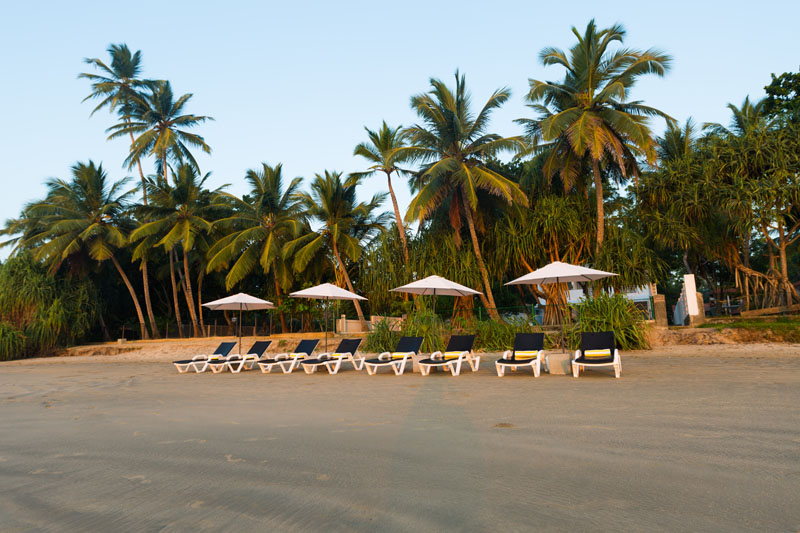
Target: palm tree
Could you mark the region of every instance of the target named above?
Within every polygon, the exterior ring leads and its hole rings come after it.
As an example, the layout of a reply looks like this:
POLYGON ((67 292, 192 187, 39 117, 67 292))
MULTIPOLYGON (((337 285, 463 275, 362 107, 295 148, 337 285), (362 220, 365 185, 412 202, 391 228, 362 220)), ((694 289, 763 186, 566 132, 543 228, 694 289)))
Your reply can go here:
POLYGON ((186 130, 213 118, 182 113, 192 94, 186 94, 175 100, 171 86, 168 81, 153 81, 148 84, 150 91, 141 98, 134 101, 129 118, 109 128, 109 140, 126 135, 136 135, 125 163, 130 167, 145 157, 151 155, 156 157, 159 172, 164 181, 168 181, 168 162, 189 163, 199 174, 199 167, 188 147, 198 148, 209 154, 211 150, 203 138, 186 130))
MULTIPOLYGON (((195 336, 200 335, 197 311, 193 295, 189 255, 200 237, 211 230, 216 210, 222 206, 214 201, 220 190, 210 191, 203 186, 211 174, 201 177, 190 164, 181 164, 173 173, 173 183, 166 183, 160 178, 147 182, 150 188, 151 200, 150 204, 141 208, 145 222, 131 233, 131 241, 138 241, 154 236, 161 236, 155 246, 162 246, 171 257, 171 268, 175 248, 179 244, 183 254, 183 265, 182 282, 195 336)), ((173 294, 177 301, 175 284, 173 279, 173 294)))
POLYGON ((505 88, 495 91, 476 116, 470 108, 470 96, 466 89, 465 78, 456 71, 454 91, 437 79, 430 79, 432 88, 429 92, 412 97, 411 106, 424 121, 405 130, 411 145, 397 150, 402 156, 419 160, 423 165, 417 176, 416 194, 408 209, 406 220, 426 220, 439 208, 449 203, 449 220, 455 232, 456 242, 460 242, 460 232, 465 218, 487 299, 484 303, 491 317, 499 319, 488 274, 481 252, 476 230, 475 217, 478 206, 478 191, 482 190, 507 202, 527 205, 527 198, 518 185, 485 165, 487 160, 504 151, 513 151, 523 148, 522 139, 515 137, 505 138, 493 133, 486 133, 491 113, 509 99, 510 91, 505 88))
POLYGON ((566 187, 571 187, 577 180, 587 159, 591 166, 596 195, 597 215, 596 253, 600 250, 604 236, 604 216, 602 168, 613 169, 623 180, 631 176, 638 180, 639 170, 637 158, 645 158, 650 165, 656 162, 655 142, 649 124, 649 117, 660 116, 672 121, 666 114, 639 101, 627 101, 628 93, 640 77, 650 74, 663 76, 670 67, 671 57, 657 50, 640 51, 625 48, 609 49, 613 42, 622 43, 626 32, 620 24, 599 31, 592 19, 582 36, 574 26, 572 30, 578 41, 567 53, 557 48, 544 48, 539 55, 544 66, 559 65, 567 71, 563 82, 530 80, 529 104, 540 116, 535 120, 521 119, 534 145, 544 141, 549 152, 544 169, 549 178, 558 173, 566 187))
MULTIPOLYGON (((78 77, 90 80, 92 84, 92 91, 84 100, 99 99, 100 103, 93 109, 91 115, 103 108, 108 108, 109 112, 116 111, 124 123, 130 125, 130 117, 137 102, 141 101, 140 90, 147 86, 148 82, 139 79, 141 68, 141 51, 132 52, 126 44, 111 44, 107 50, 111 59, 110 66, 98 58, 83 60, 99 70, 103 74, 81 73, 78 77)), ((142 258, 141 266, 145 303, 151 329, 155 338, 160 336, 151 304, 147 261, 146 256, 142 258)), ((145 185, 145 178, 140 160, 136 160, 142 185, 143 203, 147 205, 147 193, 145 185)), ((131 147, 134 142, 133 132, 129 132, 131 147)))
POLYGON ((409 172, 397 166, 409 158, 409 153, 397 150, 406 146, 406 134, 402 131, 402 127, 390 128, 384 120, 380 129, 376 131, 365 128, 370 142, 361 143, 356 146, 353 154, 363 157, 373 165, 367 171, 353 174, 362 177, 366 177, 378 172, 382 172, 386 175, 389 193, 392 201, 396 222, 403 250, 406 265, 409 265, 409 255, 405 229, 391 179, 392 173, 404 173, 409 172))
POLYGON ((129 224, 125 213, 129 197, 136 193, 136 188, 123 192, 128 179, 122 179, 109 185, 107 175, 103 168, 91 161, 87 163, 76 163, 72 168, 73 177, 71 181, 53 178, 47 181, 47 195, 44 200, 28 205, 25 209, 25 218, 35 222, 36 231, 28 235, 21 246, 32 249, 35 258, 49 265, 51 274, 57 272, 64 262, 83 255, 101 263, 109 259, 118 272, 129 292, 138 316, 142 338, 149 338, 143 314, 135 290, 115 254, 116 250, 129 244, 124 231, 129 224))
MULTIPOLYGON (((343 182, 341 173, 325 171, 323 175, 317 174, 310 187, 312 192, 300 194, 309 219, 319 222, 321 226, 316 230, 307 227, 307 233, 288 243, 284 252, 287 256, 294 255, 293 266, 297 272, 303 271, 313 259, 318 258, 320 253, 331 253, 333 260, 337 279, 342 280, 351 292, 355 291, 344 260, 357 261, 360 257, 363 245, 380 232, 385 230, 388 214, 375 214, 385 198, 385 194, 377 194, 368 202, 357 202, 356 189, 361 180, 357 177, 352 177, 343 182)), ((367 331, 367 325, 359 301, 354 301, 355 308, 363 329, 367 331)))
MULTIPOLYGON (((302 202, 297 195, 302 178, 296 177, 284 188, 282 165, 271 166, 262 162, 262 168, 248 170, 245 177, 251 188, 249 193, 240 198, 228 193, 222 193, 225 199, 231 203, 234 213, 229 217, 216 221, 215 225, 229 232, 209 249, 207 272, 233 264, 225 278, 227 290, 233 287, 259 266, 264 274, 272 274, 279 307, 281 303, 281 287, 288 288, 292 281, 290 271, 283 259, 282 250, 287 241, 297 236, 305 217, 302 202)), ((280 310, 281 330, 286 331, 285 315, 280 310)))

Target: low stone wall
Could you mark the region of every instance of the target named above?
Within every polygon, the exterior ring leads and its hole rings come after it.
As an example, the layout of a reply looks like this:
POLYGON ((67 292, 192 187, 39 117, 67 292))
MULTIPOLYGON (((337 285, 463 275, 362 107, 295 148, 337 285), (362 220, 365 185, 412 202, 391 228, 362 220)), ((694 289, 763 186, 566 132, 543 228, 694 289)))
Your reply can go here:
POLYGON ((649 332, 650 343, 652 347, 671 345, 700 345, 723 344, 758 343, 774 342, 775 340, 769 331, 732 328, 717 329, 713 328, 694 328, 690 327, 670 328, 652 327, 649 332))

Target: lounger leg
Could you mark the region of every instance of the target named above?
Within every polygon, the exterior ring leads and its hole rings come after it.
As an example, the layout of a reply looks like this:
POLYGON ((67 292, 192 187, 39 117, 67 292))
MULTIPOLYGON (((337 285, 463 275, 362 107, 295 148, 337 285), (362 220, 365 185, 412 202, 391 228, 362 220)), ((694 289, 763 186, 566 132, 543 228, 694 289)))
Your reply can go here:
POLYGON ((366 364, 364 365, 369 376, 370 375, 374 375, 377 370, 377 367, 371 367, 371 365, 368 365, 366 364))
POLYGON ((453 376, 457 376, 459 375, 461 370, 462 360, 460 359, 455 363, 452 362, 449 364, 451 372, 453 376))
POLYGON ((534 377, 538 377, 540 376, 541 368, 541 360, 537 358, 537 361, 532 365, 533 369, 534 377))
POLYGON ((496 369, 498 377, 503 377, 504 375, 505 370, 504 365, 498 364, 496 364, 496 369))
POLYGON ((317 366, 315 365, 302 365, 303 368, 306 374, 311 374, 317 371, 317 366))
POLYGON ((424 376, 428 376, 430 372, 430 366, 422 364, 419 365, 421 375, 424 376))
POLYGON ((573 375, 575 378, 579 377, 579 365, 574 363, 572 365, 573 375))
POLYGON ((621 364, 615 364, 614 366, 615 376, 616 378, 620 378, 621 374, 621 364))

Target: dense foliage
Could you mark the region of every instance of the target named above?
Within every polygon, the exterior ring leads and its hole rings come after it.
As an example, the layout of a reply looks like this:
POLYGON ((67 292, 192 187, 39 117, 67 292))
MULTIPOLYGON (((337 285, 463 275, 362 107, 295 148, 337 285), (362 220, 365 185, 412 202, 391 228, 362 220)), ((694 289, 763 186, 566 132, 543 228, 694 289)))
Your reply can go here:
MULTIPOLYGON (((319 303, 286 298, 289 292, 327 281, 365 295, 369 302, 337 304, 337 311, 366 322, 368 315, 410 315, 401 333, 379 323, 368 340, 367 350, 391 348, 400 333, 425 335, 427 349, 441 348, 451 330, 477 331, 479 348, 496 349, 509 345, 515 332, 528 330, 530 308, 545 301, 544 324, 561 322, 567 286, 503 286, 508 281, 554 260, 586 265, 620 274, 595 284, 595 289, 627 289, 657 282, 673 304, 682 273, 696 273, 702 290, 719 299, 742 296, 746 308, 797 304, 800 228, 800 129, 797 118, 798 74, 775 76, 767 89, 768 99, 730 106, 732 124, 678 125, 667 113, 633 99, 638 80, 667 75, 673 59, 659 50, 628 48, 623 27, 598 28, 592 20, 582 32, 574 28, 569 49, 543 48, 539 60, 559 74, 550 81, 531 80, 526 100, 533 114, 519 119, 524 135, 505 137, 496 134, 491 115, 513 97, 507 88, 499 88, 485 99, 473 101, 465 75, 457 72, 451 83, 433 77, 428 88, 409 99, 419 122, 408 127, 383 123, 353 149, 364 165, 349 174, 321 169, 312 180, 285 176, 281 163, 257 163, 242 176, 250 188, 242 197, 206 186, 209 176, 192 154, 212 150, 198 131, 211 117, 191 112, 192 95, 174 92, 170 81, 143 78, 142 54, 121 43, 109 46, 110 60, 88 59, 92 71, 79 76, 91 83, 88 99, 115 119, 107 129, 109 140, 123 140, 129 147, 123 166, 139 174, 135 180, 115 175, 90 159, 72 164, 71 177, 48 179, 46 197, 30 202, 3 230, 13 254, 2 270, 4 288, 0 310, 0 346, 3 358, 46 351, 82 338, 110 338, 135 332, 141 337, 204 335, 212 319, 201 303, 236 290, 270 299, 278 304, 276 331, 310 329, 321 316, 319 303), (434 273, 482 291, 480 298, 411 298, 388 290, 434 273), (406 180, 414 196, 405 214, 400 210, 393 186, 400 179, 406 180), (389 191, 363 200, 363 181, 379 176, 389 191), (657 138, 653 130, 664 122, 665 134, 657 138), (382 211, 388 196, 393 213, 382 211)), ((621 297, 601 297, 579 306, 580 327, 620 329, 622 347, 643 346, 633 330, 641 326, 621 297)), ((232 317, 218 312, 212 320, 231 323, 232 317)))
POLYGON ((630 300, 619 294, 610 295, 602 294, 592 298, 582 300, 576 307, 576 319, 573 325, 568 330, 569 345, 575 350, 580 344, 580 332, 594 332, 613 331, 617 348, 621 350, 632 350, 649 348, 649 341, 642 311, 630 300))

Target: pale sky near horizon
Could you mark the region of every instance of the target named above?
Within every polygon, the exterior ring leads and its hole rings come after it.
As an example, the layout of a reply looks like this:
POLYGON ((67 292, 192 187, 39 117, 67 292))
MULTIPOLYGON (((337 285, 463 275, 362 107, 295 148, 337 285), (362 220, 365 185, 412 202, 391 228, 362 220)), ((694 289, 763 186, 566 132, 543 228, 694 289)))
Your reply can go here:
MULTIPOLYGON (((540 65, 537 54, 545 45, 567 48, 573 44, 572 25, 582 30, 592 17, 602 28, 619 21, 628 30, 626 45, 637 49, 657 47, 674 56, 673 68, 665 78, 645 78, 630 97, 661 109, 682 122, 691 115, 699 122, 728 122, 727 102, 740 103, 748 94, 759 99, 771 74, 799 70, 797 25, 800 3, 765 0, 757 4, 742 1, 608 2, 572 1, 568 9, 559 4, 536 2, 309 2, 154 2, 142 0, 118 10, 108 2, 13 2, 0 10, 0 99, 5 105, 0 134, 1 219, 17 216, 24 203, 42 196, 46 177, 68 177, 71 164, 90 159, 103 163, 113 178, 136 174, 121 167, 128 145, 122 140, 107 142, 104 131, 114 120, 104 111, 89 119, 92 104, 80 102, 89 92, 89 83, 76 75, 91 68, 81 61, 87 56, 105 59, 109 43, 124 43, 143 52, 144 77, 170 79, 176 94, 194 93, 186 111, 217 119, 196 129, 214 149, 210 157, 198 156, 203 172, 212 171, 211 187, 231 183, 228 190, 239 195, 247 190, 242 177, 248 168, 283 162, 286 177, 303 176, 308 179, 326 169, 347 172, 365 169, 365 162, 351 155, 355 145, 365 139, 364 125, 374 129, 382 123, 409 125, 417 120, 409 107, 410 96, 428 90, 430 76, 451 82, 456 68, 466 74, 476 108, 498 87, 510 86, 513 98, 493 117, 491 130, 508 136, 522 132, 512 119, 532 116, 523 101, 529 78, 560 79, 562 70, 540 65)), ((365 198, 386 188, 383 177, 367 182, 360 195, 365 198)), ((396 186, 403 209, 411 197, 405 184, 396 186)), ((663 120, 652 125, 660 134, 663 120)))

